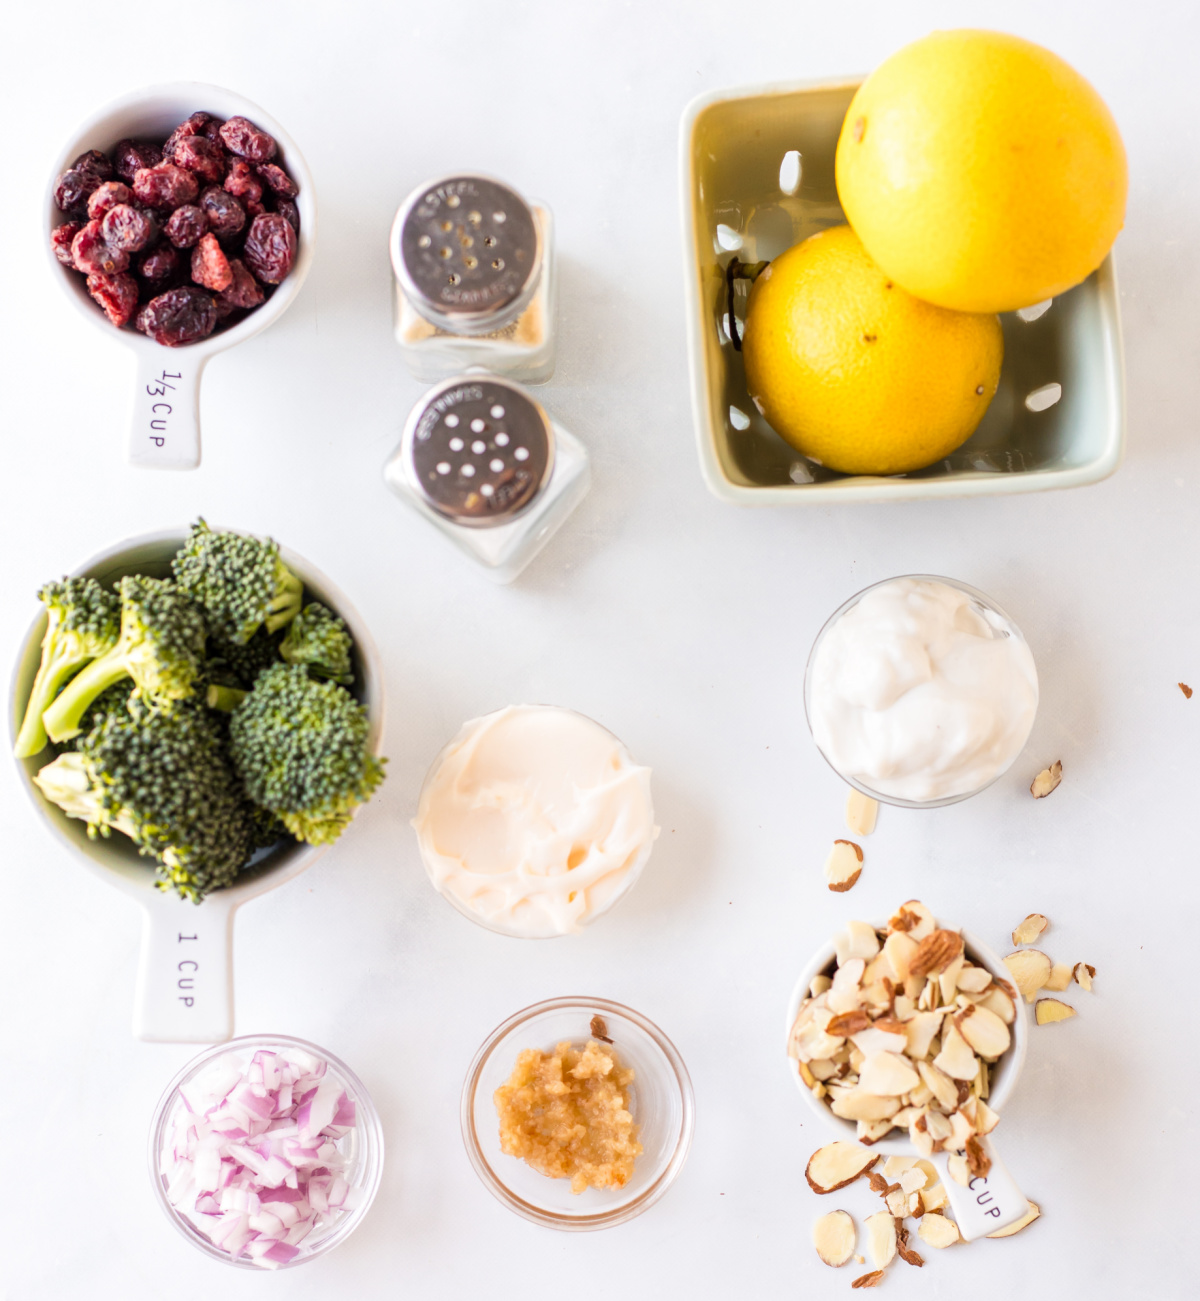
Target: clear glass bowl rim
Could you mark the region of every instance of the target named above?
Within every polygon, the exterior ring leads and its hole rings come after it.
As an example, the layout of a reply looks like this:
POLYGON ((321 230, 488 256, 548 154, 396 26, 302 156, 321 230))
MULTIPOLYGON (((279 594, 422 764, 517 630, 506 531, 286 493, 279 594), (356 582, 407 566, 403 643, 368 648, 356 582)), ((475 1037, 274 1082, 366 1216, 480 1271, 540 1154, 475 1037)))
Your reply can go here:
POLYGON ((256 1034, 237 1037, 212 1046, 192 1059, 180 1069, 165 1089, 154 1111, 150 1127, 147 1152, 150 1177, 157 1202, 170 1222, 187 1241, 210 1257, 227 1265, 262 1273, 292 1268, 324 1255, 342 1242, 356 1229, 371 1207, 381 1184, 385 1153, 382 1124, 368 1091, 356 1073, 334 1054, 310 1041, 287 1035, 256 1034), (353 1089, 357 1106, 356 1124, 361 1128, 363 1147, 362 1162, 373 1164, 368 1182, 364 1186, 362 1203, 343 1217, 315 1247, 268 1271, 245 1257, 234 1258, 213 1244, 188 1223, 168 1200, 157 1165, 168 1113, 180 1085, 205 1064, 237 1047, 260 1048, 296 1047, 320 1057, 337 1070, 353 1089))
POLYGON ((811 679, 816 655, 825 636, 834 623, 868 593, 884 585, 903 580, 924 581, 941 583, 966 593, 1003 620, 1012 634, 1027 645, 1025 637, 1012 617, 988 595, 963 581, 936 574, 915 573, 897 575, 872 583, 847 599, 827 619, 819 630, 810 650, 804 673, 803 702, 806 724, 820 755, 840 779, 871 799, 890 806, 912 809, 933 809, 955 804, 981 793, 1007 772, 1022 751, 1015 753, 1010 763, 987 782, 973 790, 928 801, 912 801, 879 792, 839 770, 815 741, 810 706, 811 679))
POLYGON ((591 1231, 611 1227, 635 1218, 662 1198, 685 1164, 693 1136, 695 1105, 690 1075, 675 1045, 656 1024, 627 1006, 606 999, 581 996, 565 996, 529 1005, 504 1021, 485 1039, 468 1069, 461 1099, 461 1124, 463 1140, 469 1160, 482 1183, 503 1204, 522 1217, 543 1226, 564 1231, 591 1231), (634 1023, 649 1036, 667 1060, 678 1088, 681 1107, 680 1134, 669 1160, 654 1182, 636 1199, 610 1211, 581 1215, 565 1215, 537 1207, 513 1193, 494 1171, 484 1155, 474 1126, 473 1111, 475 1096, 483 1069, 498 1044, 512 1031, 544 1013, 573 1009, 620 1016, 634 1023))

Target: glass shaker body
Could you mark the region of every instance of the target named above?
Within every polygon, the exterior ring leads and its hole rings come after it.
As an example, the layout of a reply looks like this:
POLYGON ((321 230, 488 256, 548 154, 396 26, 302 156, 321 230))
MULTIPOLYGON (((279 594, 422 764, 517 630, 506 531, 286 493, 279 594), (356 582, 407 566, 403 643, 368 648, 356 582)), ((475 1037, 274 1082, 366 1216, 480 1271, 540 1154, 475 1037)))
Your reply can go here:
POLYGON ((554 371, 556 286, 552 213, 543 203, 528 202, 508 186, 489 177, 464 173, 420 186, 402 204, 393 223, 390 242, 395 336, 411 374, 426 382, 435 382, 477 367, 530 384, 546 383, 554 371))
POLYGON ((497 376, 479 372, 446 379, 428 392, 409 415, 399 446, 384 466, 384 479, 390 488, 499 583, 510 583, 537 555, 586 494, 590 483, 590 462, 585 446, 551 417, 519 384, 497 376))

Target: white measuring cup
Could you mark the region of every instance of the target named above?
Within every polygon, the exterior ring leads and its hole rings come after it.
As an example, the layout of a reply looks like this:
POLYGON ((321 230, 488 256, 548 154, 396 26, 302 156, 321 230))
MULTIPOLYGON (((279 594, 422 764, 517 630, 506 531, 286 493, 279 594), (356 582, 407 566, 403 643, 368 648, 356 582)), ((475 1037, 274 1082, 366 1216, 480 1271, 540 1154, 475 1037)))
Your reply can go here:
MULTIPOLYGON (((966 1188, 951 1177, 947 1168, 948 1154, 936 1151, 930 1159, 937 1168, 962 1238, 968 1241, 991 1234, 1026 1215, 1030 1204, 1003 1164, 990 1134, 978 1140, 992 1163, 986 1177, 973 1177, 966 1188)), ((1019 993, 1015 997, 1016 1015, 1010 1028, 1012 1044, 993 1066, 987 1105, 1000 1115, 1015 1087, 1024 1063, 1028 1040, 1028 1023, 1024 1001, 1019 993)), ((784 1046, 786 1056, 788 1038, 815 976, 831 972, 836 964, 835 948, 831 943, 815 954, 800 976, 789 1000, 784 1046)), ((825 1102, 816 1098, 802 1080, 790 1056, 786 1060, 790 1073, 811 1111, 837 1139, 857 1143, 856 1123, 836 1116, 825 1102)), ((966 956, 989 971, 994 980, 1011 982, 1007 969, 993 951, 965 930, 962 934, 966 956)), ((886 1156, 918 1157, 905 1131, 895 1131, 870 1146, 870 1150, 886 1156)))
POLYGON ((211 357, 254 336, 276 321, 296 298, 311 265, 316 234, 317 214, 312 178, 297 145, 277 121, 255 104, 228 90, 198 82, 176 82, 134 91, 100 109, 80 126, 58 156, 48 182, 45 204, 48 222, 43 243, 53 275, 75 307, 108 338, 132 351, 137 371, 125 458, 140 468, 193 469, 201 463, 199 393, 202 374, 211 357), (301 220, 294 267, 267 301, 232 327, 189 345, 166 348, 131 327, 116 330, 86 290, 85 276, 58 263, 49 243, 50 230, 67 219, 54 204, 53 191, 57 178, 80 154, 92 148, 107 152, 124 137, 162 142, 188 115, 201 110, 222 118, 242 115, 273 136, 279 145, 278 161, 300 187, 294 200, 301 220))
MULTIPOLYGON (((198 906, 156 887, 152 860, 140 856, 130 840, 116 831, 107 838, 89 839, 85 822, 69 818, 41 794, 31 776, 54 757, 49 748, 33 758, 17 761, 22 782, 44 825, 78 857, 83 867, 136 901, 143 910, 143 930, 132 1030, 138 1039, 159 1042, 215 1043, 232 1037, 234 1023, 232 947, 233 917, 242 904, 288 882, 309 867, 328 848, 289 840, 257 855, 232 886, 212 892, 198 906)), ((318 600, 342 617, 355 643, 353 691, 369 711, 369 746, 378 755, 384 726, 384 679, 378 651, 359 614, 336 585, 303 558, 281 547, 282 559, 304 583, 306 600, 318 600)), ((137 537, 108 548, 74 572, 95 578, 107 586, 127 573, 168 577, 170 560, 188 536, 185 529, 137 537)), ((41 641, 48 621, 42 612, 29 630, 16 661, 10 692, 10 735, 14 743, 40 660, 41 641)))

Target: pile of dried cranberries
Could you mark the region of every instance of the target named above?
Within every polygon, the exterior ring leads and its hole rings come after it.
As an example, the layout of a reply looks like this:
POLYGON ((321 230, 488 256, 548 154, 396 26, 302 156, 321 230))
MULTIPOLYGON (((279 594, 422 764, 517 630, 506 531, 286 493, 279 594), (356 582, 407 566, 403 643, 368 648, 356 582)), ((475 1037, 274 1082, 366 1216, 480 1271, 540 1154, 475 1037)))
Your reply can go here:
POLYGON ((124 138, 108 153, 92 149, 77 158, 55 183, 54 201, 67 220, 52 231, 51 244, 59 263, 86 276, 88 291, 118 329, 131 323, 162 345, 175 346, 196 342, 259 307, 291 270, 296 257, 299 220, 296 183, 276 161, 277 141, 242 116, 223 121, 205 112, 195 112, 162 144, 124 138))

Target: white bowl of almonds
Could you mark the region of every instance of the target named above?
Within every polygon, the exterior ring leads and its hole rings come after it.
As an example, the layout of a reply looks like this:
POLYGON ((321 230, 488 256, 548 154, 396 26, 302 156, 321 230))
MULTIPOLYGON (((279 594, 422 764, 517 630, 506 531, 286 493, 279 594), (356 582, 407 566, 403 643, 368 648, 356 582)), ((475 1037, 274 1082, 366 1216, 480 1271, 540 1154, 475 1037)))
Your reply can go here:
POLYGON ((794 989, 788 1008, 786 1044, 790 1070, 809 1106, 838 1140, 814 1154, 806 1174, 815 1192, 832 1192, 868 1172, 883 1156, 915 1158, 916 1162, 884 1195, 888 1213, 901 1222, 908 1215, 940 1214, 947 1202, 954 1218, 936 1226, 949 1240, 971 1240, 1013 1224, 1027 1214, 1030 1206, 1002 1165, 991 1136, 1019 1077, 1026 1051, 1028 1028, 1024 1007, 1001 960, 973 936, 940 926, 924 903, 906 902, 884 926, 853 921, 810 961, 794 989))

